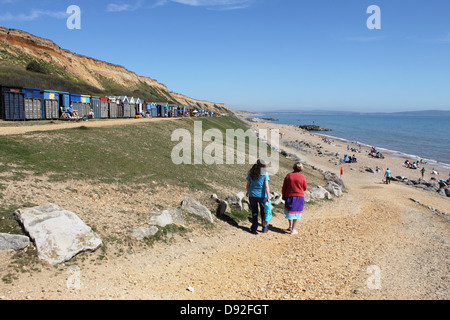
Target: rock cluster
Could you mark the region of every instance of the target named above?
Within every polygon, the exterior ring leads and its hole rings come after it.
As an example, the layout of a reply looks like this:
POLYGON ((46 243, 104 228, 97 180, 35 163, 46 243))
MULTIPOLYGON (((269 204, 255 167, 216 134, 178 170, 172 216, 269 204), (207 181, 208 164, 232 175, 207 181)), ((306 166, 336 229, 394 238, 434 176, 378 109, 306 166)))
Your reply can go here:
POLYGON ((416 180, 411 179, 401 176, 391 177, 391 181, 396 181, 404 183, 408 185, 428 191, 435 192, 443 196, 450 197, 450 184, 442 180, 437 181, 437 180, 428 181, 424 179, 420 178, 416 180))
POLYGON ((184 222, 183 211, 197 215, 212 223, 214 222, 211 211, 199 202, 191 198, 186 198, 181 203, 181 208, 174 208, 164 209, 160 211, 150 213, 148 221, 149 227, 142 226, 134 228, 130 231, 130 235, 137 240, 142 240, 147 237, 154 236, 159 230, 158 226, 162 228, 170 224, 174 224, 183 226, 184 222))

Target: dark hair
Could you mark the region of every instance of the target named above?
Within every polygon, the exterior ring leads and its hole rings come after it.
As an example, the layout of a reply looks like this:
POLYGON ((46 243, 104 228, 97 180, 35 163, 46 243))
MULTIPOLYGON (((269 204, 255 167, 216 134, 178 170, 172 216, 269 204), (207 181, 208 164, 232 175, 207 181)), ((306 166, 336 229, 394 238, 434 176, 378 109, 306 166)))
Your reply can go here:
POLYGON ((261 174, 261 170, 262 168, 266 168, 266 165, 264 161, 260 159, 252 166, 252 167, 249 171, 248 175, 249 174, 252 180, 256 180, 261 174))

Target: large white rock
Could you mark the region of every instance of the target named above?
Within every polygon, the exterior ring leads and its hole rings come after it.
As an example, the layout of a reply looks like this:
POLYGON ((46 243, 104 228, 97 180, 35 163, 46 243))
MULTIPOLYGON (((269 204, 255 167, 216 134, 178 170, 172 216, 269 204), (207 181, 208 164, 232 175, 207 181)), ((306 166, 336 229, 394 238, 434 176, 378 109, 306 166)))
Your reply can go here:
POLYGON ((21 250, 25 248, 29 245, 30 241, 28 237, 26 236, 11 234, 0 233, 0 250, 21 250))
POLYGON ((191 198, 187 198, 182 201, 181 206, 182 209, 193 214, 195 214, 202 217, 206 219, 210 222, 213 223, 214 221, 210 210, 208 209, 203 205, 197 201, 191 198))
POLYGON ((184 221, 181 210, 179 209, 164 209, 164 210, 157 212, 153 212, 150 217, 149 222, 152 225, 156 225, 161 227, 165 227, 167 225, 173 224, 184 225, 184 221))
POLYGON ((333 195, 337 197, 343 196, 342 195, 342 188, 336 183, 332 181, 329 181, 327 185, 324 188, 333 195))
POLYGON ((62 209, 54 204, 50 203, 45 205, 31 208, 19 209, 14 212, 14 216, 23 226, 25 230, 34 241, 37 249, 39 258, 53 264, 58 264, 69 260, 74 256, 82 251, 93 250, 97 249, 102 243, 101 239, 97 238, 92 229, 88 226, 74 213, 70 211, 62 209))
POLYGON ((331 195, 329 191, 328 191, 324 188, 320 186, 317 186, 317 187, 310 190, 310 194, 311 200, 324 199, 331 199, 331 195))

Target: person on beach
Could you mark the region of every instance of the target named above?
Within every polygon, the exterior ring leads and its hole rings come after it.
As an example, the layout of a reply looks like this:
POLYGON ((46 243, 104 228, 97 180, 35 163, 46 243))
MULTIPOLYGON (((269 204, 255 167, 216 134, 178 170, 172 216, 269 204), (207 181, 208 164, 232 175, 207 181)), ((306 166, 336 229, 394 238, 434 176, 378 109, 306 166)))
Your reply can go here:
POLYGON ((267 223, 265 220, 265 203, 270 200, 269 176, 266 170, 266 165, 263 160, 259 159, 252 167, 249 171, 246 180, 247 180, 246 195, 249 199, 251 209, 252 213, 252 221, 251 232, 255 234, 257 233, 258 221, 258 206, 261 212, 262 226, 262 232, 268 232, 268 228, 267 223))
POLYGON ((391 178, 391 172, 389 168, 388 167, 385 173, 386 182, 384 183, 389 184, 390 184, 391 178))
POLYGON ((284 212, 287 220, 288 218, 289 226, 288 231, 290 231, 290 234, 297 234, 298 232, 296 229, 298 222, 302 216, 304 204, 304 193, 307 189, 307 184, 305 176, 301 173, 303 170, 303 165, 297 161, 293 166, 293 172, 287 174, 284 180, 282 190, 282 199, 285 200, 285 205, 284 212))
POLYGON ((423 180, 425 172, 425 167, 422 167, 421 173, 422 177, 423 180))

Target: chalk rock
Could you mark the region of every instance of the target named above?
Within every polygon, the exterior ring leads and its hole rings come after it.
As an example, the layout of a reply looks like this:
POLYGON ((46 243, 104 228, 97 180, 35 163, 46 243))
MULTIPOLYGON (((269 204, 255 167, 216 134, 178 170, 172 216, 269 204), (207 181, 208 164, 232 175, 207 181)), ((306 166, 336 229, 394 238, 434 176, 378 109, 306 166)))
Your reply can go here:
POLYGON ((231 195, 225 199, 225 200, 230 207, 240 212, 241 211, 243 210, 242 199, 243 199, 245 195, 243 192, 239 192, 239 193, 232 195, 231 195))
POLYGON ((146 237, 149 237, 155 235, 158 231, 159 229, 155 226, 151 226, 149 227, 138 227, 132 230, 131 232, 131 236, 138 240, 142 240, 146 237))
POLYGON ((69 260, 74 256, 82 251, 93 250, 97 249, 102 243, 101 239, 97 238, 92 229, 83 222, 75 213, 61 208, 55 204, 50 203, 45 205, 29 208, 19 209, 14 212, 15 217, 34 241, 36 246, 39 258, 53 264, 58 264, 69 260))
POLYGON ((307 203, 311 201, 311 192, 308 190, 307 189, 304 193, 304 202, 306 202, 307 203))
POLYGON ((320 186, 316 186, 318 187, 312 189, 310 192, 310 194, 311 200, 324 199, 331 199, 331 195, 329 191, 328 191, 324 188, 320 186))
POLYGON ((27 236, 12 234, 0 233, 0 250, 21 250, 25 248, 30 244, 30 240, 27 236))
POLYGON ((183 225, 184 221, 181 210, 179 209, 164 209, 164 210, 157 212, 155 212, 151 213, 151 218, 150 216, 149 222, 150 224, 155 225, 162 227, 164 227, 167 225, 172 224, 176 224, 183 225))
POLYGON ((324 177, 327 181, 331 181, 334 182, 340 186, 342 191, 345 190, 345 185, 342 179, 336 174, 329 171, 327 171, 323 173, 324 177))
POLYGON ((342 194, 342 190, 340 186, 336 183, 332 181, 329 181, 327 185, 326 184, 325 189, 333 195, 337 197, 340 197, 342 194))
POLYGON ((210 210, 203 205, 197 201, 191 198, 187 198, 182 201, 181 206, 182 210, 184 210, 190 213, 195 214, 204 218, 210 222, 214 222, 212 215, 210 210))

